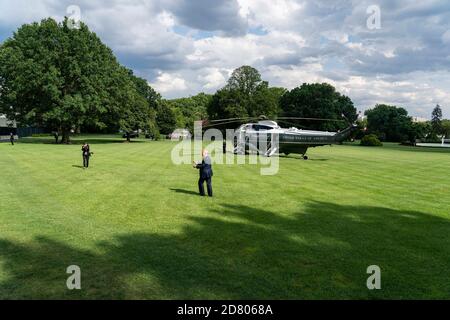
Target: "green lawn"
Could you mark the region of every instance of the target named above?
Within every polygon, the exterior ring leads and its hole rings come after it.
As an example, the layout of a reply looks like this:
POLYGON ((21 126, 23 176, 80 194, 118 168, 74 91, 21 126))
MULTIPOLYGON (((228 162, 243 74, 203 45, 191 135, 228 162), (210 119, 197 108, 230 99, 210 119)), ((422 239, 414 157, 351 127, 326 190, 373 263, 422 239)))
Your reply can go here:
POLYGON ((0 196, 0 298, 89 299, 272 299, 347 298, 370 299, 403 298, 450 298, 450 151, 434 149, 418 149, 390 145, 380 148, 368 148, 350 145, 318 148, 310 151, 310 162, 291 157, 280 158, 280 173, 275 176, 261 176, 256 165, 215 165, 215 199, 203 198, 196 195, 197 172, 188 165, 174 166, 169 158, 174 143, 141 141, 129 144, 106 137, 88 137, 95 153, 89 170, 81 169, 80 137, 75 145, 50 145, 51 139, 26 139, 14 146, 0 144, 1 191, 0 196), (69 291, 66 287, 66 268, 74 263, 82 269, 82 291, 69 291), (369 291, 366 287, 368 265, 379 265, 382 271, 382 291, 369 291))

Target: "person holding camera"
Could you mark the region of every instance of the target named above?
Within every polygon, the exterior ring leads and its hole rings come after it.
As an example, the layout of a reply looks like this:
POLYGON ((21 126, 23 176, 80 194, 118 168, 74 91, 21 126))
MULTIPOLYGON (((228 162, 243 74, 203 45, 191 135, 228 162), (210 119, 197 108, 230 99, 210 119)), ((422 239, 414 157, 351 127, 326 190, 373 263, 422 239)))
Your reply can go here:
POLYGON ((83 168, 88 168, 89 166, 89 162, 90 156, 94 153, 90 152, 90 148, 89 144, 85 143, 84 143, 81 150, 82 150, 83 162, 83 168))

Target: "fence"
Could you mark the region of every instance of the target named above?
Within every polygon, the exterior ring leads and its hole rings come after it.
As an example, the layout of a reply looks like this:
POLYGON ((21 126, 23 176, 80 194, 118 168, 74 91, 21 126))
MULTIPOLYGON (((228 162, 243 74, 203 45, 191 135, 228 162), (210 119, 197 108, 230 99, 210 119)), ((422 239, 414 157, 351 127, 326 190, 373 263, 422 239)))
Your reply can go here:
POLYGON ((45 130, 41 128, 29 127, 23 127, 21 128, 17 128, 17 135, 20 137, 29 137, 35 134, 41 134, 45 133, 45 130))

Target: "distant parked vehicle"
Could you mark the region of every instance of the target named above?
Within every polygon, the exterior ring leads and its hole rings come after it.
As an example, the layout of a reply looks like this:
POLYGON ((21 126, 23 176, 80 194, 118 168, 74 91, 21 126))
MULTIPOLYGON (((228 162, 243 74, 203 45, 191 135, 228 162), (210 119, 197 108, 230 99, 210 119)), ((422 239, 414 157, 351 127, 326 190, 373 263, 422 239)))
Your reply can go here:
POLYGON ((168 138, 175 141, 184 140, 188 140, 192 137, 188 129, 175 129, 168 137, 168 138))
POLYGON ((127 138, 129 135, 129 138, 139 138, 139 133, 136 131, 135 131, 128 133, 124 133, 122 137, 125 138, 127 138))

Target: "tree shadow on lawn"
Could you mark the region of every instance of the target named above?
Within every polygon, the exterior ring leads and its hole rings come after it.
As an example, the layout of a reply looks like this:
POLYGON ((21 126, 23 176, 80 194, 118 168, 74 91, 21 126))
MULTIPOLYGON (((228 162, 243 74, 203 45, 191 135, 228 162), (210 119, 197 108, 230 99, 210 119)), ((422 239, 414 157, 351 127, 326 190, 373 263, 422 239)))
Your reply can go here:
POLYGON ((197 192, 190 190, 182 189, 170 188, 171 191, 178 193, 189 195, 194 195, 199 196, 199 192, 197 192))
MULTIPOLYGON (((103 138, 75 137, 71 138, 70 145, 81 145, 86 142, 86 143, 94 145, 95 144, 109 144, 128 143, 126 139, 116 138, 103 138)), ((55 140, 51 138, 22 138, 18 140, 22 144, 45 144, 59 146, 63 146, 68 144, 60 144, 62 143, 55 144, 55 140)), ((147 142, 142 140, 133 140, 129 143, 135 144, 136 143, 142 143, 147 142)))
POLYGON ((42 237, 28 243, 17 243, 0 239, 0 260, 8 278, 0 283, 0 298, 87 299, 262 299, 349 298, 372 299, 397 298, 448 298, 450 294, 450 278, 448 268, 450 257, 450 222, 445 219, 418 212, 396 210, 378 207, 342 206, 330 203, 312 202, 307 205, 302 213, 285 217, 274 212, 237 205, 225 205, 219 210, 211 212, 211 217, 190 216, 181 234, 130 233, 117 236, 109 242, 100 242, 95 252, 78 249, 74 246, 42 237), (66 268, 70 265, 79 265, 82 271, 82 291, 69 291, 66 287, 66 268), (366 268, 371 265, 379 265, 382 271, 382 290, 369 291, 366 287, 366 268))
MULTIPOLYGON (((289 159, 305 161, 302 155, 295 154, 291 154, 289 155, 279 155, 279 158, 289 159)), ((328 161, 331 159, 325 158, 317 158, 309 156, 307 161, 312 161, 323 162, 328 161)))
POLYGON ((446 153, 450 154, 450 148, 429 147, 411 146, 404 145, 392 143, 386 143, 380 147, 362 146, 358 144, 346 143, 343 145, 358 148, 362 148, 362 150, 385 151, 387 150, 392 151, 418 152, 421 153, 446 153))

